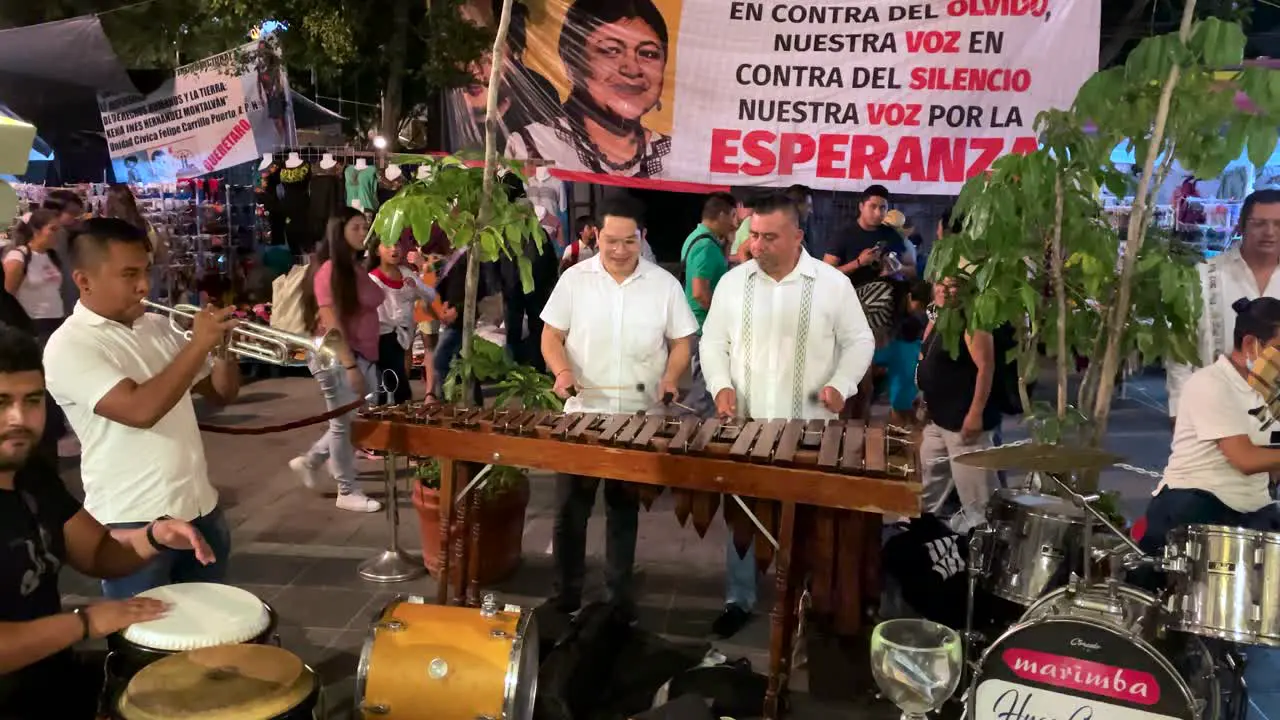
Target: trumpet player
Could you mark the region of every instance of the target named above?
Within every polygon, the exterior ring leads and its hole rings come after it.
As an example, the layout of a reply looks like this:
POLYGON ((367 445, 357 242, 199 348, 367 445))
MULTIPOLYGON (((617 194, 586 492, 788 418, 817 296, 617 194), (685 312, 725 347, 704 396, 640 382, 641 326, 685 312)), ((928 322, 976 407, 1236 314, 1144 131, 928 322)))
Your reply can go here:
POLYGON ((230 531, 218 507, 218 494, 209 481, 203 446, 191 395, 192 390, 221 405, 235 400, 240 386, 239 365, 226 351, 227 334, 237 325, 229 309, 206 308, 193 316, 189 341, 175 333, 167 317, 146 313, 142 300, 148 297, 151 250, 146 233, 119 219, 97 218, 84 222, 69 242, 72 275, 81 296, 72 313, 48 341, 43 355, 49 392, 63 409, 82 444, 81 474, 85 492, 84 508, 99 522, 111 529, 143 528, 158 520, 173 518, 190 522, 207 540, 218 562, 203 566, 193 552, 160 548, 158 560, 132 575, 102 582, 106 597, 125 600, 149 588, 176 582, 222 582, 230 549, 230 531))

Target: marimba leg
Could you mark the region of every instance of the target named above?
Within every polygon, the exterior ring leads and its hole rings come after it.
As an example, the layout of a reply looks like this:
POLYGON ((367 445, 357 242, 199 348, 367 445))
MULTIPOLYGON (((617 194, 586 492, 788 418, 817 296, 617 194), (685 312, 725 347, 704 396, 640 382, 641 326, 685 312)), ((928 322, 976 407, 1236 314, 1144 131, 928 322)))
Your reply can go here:
POLYGON ((441 476, 439 495, 440 542, 437 585, 437 605, 448 605, 452 549, 452 521, 455 511, 455 495, 459 486, 455 479, 458 463, 448 459, 439 459, 441 476))
MULTIPOLYGON (((458 531, 453 539, 454 549, 454 561, 458 569, 458 583, 453 592, 452 604, 461 606, 466 604, 466 593, 469 583, 469 567, 470 529, 471 514, 469 510, 471 503, 465 498, 457 500, 455 495, 455 517, 458 531)), ((467 463, 454 463, 455 487, 464 488, 469 484, 472 476, 472 466, 467 463)))
POLYGON ((800 581, 794 553, 795 545, 796 503, 785 502, 781 504, 775 571, 776 600, 770 615, 771 619, 769 682, 764 705, 764 716, 766 720, 778 720, 781 715, 781 699, 789 684, 790 666, 797 618, 795 609, 800 581))
POLYGON ((474 488, 468 500, 468 512, 470 525, 469 542, 469 562, 467 568, 466 578, 463 582, 466 588, 467 602, 468 607, 479 607, 480 603, 479 581, 480 567, 480 542, 482 530, 481 511, 480 511, 482 492, 480 488, 474 488))

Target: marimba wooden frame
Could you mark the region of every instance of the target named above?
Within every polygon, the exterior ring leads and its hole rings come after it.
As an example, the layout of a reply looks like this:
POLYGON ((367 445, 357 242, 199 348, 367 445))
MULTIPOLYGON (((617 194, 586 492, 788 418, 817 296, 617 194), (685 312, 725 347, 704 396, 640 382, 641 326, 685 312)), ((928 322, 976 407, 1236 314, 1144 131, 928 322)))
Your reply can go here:
POLYGON ((505 434, 484 423, 466 427, 360 418, 353 425, 355 446, 403 455, 435 457, 441 463, 440 512, 441 543, 437 597, 438 604, 449 604, 452 558, 463 571, 452 599, 456 605, 479 605, 478 550, 482 527, 478 521, 480 493, 473 490, 465 503, 455 503, 456 494, 470 482, 479 465, 498 464, 715 493, 726 493, 779 501, 778 549, 775 556, 775 602, 771 612, 770 665, 764 717, 774 720, 780 716, 780 698, 788 683, 802 578, 794 577, 797 505, 808 505, 878 514, 891 513, 911 517, 919 514, 921 486, 917 469, 909 478, 833 472, 818 468, 816 452, 798 452, 792 462, 781 465, 730 459, 726 448, 709 446, 699 455, 681 454, 668 447, 669 439, 655 436, 646 448, 607 446, 553 437, 550 428, 540 427, 528 434, 505 434), (452 537, 452 524, 442 519, 452 516, 462 531, 452 537), (554 451, 548 453, 548 441, 555 441, 554 451))

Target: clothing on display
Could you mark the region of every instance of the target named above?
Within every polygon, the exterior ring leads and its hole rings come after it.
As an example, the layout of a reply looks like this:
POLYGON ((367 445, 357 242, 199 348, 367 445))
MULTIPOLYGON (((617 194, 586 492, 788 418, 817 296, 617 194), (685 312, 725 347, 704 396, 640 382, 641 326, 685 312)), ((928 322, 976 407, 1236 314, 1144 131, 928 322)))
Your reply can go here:
POLYGON ((384 174, 377 174, 376 203, 375 208, 380 206, 394 197, 404 185, 404 181, 402 177, 398 177, 393 180, 387 179, 384 174))
POLYGON ((303 255, 310 251, 318 239, 312 233, 310 225, 310 199, 309 190, 311 171, 310 164, 305 163, 295 168, 283 168, 280 172, 280 178, 284 191, 282 204, 285 217, 285 238, 294 255, 303 255))
POLYGON ((336 216, 341 209, 346 206, 343 170, 343 166, 339 163, 328 169, 322 168, 320 164, 313 165, 310 186, 310 228, 311 238, 317 242, 323 237, 329 218, 336 216))
POLYGON ((568 206, 567 191, 564 183, 545 172, 545 168, 540 168, 525 182, 526 192, 528 197, 535 207, 540 207, 557 216, 565 212, 568 206))
POLYGON ((375 210, 378 206, 377 196, 378 174, 377 169, 371 166, 359 169, 353 165, 346 168, 345 173, 345 180, 347 200, 347 205, 364 210, 375 210))

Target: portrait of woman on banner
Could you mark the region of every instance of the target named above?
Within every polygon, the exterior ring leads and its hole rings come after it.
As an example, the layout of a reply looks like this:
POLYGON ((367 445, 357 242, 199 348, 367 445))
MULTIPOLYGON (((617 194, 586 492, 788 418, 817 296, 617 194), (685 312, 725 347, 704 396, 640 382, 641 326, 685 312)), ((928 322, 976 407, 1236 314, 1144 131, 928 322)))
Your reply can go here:
MULTIPOLYGON (((519 0, 513 4, 497 107, 499 123, 499 151, 503 149, 511 132, 530 123, 544 123, 561 114, 559 96, 554 86, 546 77, 528 67, 524 58, 527 45, 528 7, 519 0)), ((487 52, 469 68, 473 81, 454 93, 450 129, 453 147, 457 150, 483 149, 483 134, 487 107, 488 85, 492 63, 492 54, 487 52)), ((494 27, 501 10, 502 0, 473 0, 459 8, 463 18, 481 27, 494 27)))
POLYGON ((560 117, 512 129, 505 153, 512 158, 549 160, 556 169, 643 178, 663 176, 665 159, 672 149, 670 136, 645 128, 641 120, 650 112, 660 108, 669 49, 667 22, 651 0, 572 0, 559 38, 558 52, 570 88, 560 117))

